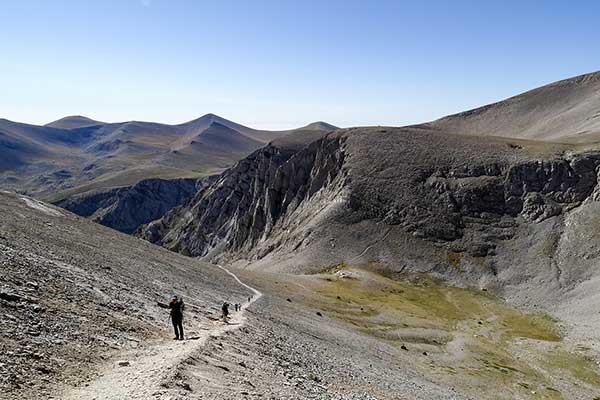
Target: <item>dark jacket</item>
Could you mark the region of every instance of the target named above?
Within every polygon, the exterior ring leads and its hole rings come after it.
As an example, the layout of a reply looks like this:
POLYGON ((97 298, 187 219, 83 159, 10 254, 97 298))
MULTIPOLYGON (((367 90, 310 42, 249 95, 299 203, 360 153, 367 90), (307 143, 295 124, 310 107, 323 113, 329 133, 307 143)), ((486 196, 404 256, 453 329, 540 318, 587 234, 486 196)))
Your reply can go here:
POLYGON ((179 319, 183 318, 184 304, 182 300, 177 300, 173 299, 169 304, 170 312, 171 317, 174 319, 179 319))

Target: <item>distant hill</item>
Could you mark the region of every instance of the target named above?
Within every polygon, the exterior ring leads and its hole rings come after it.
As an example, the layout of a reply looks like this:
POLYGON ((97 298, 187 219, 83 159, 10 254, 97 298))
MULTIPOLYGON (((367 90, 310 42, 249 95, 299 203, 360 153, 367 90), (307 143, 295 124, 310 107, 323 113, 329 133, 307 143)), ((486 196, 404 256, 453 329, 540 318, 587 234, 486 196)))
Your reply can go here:
POLYGON ((177 126, 183 128, 188 135, 195 135, 200 131, 207 129, 211 124, 215 122, 237 131, 247 136, 262 142, 268 142, 277 138, 287 135, 296 131, 305 130, 309 130, 332 131, 337 129, 336 126, 320 121, 309 124, 306 126, 290 130, 273 131, 253 129, 225 119, 213 114, 207 114, 202 117, 177 126))
POLYGON ((449 133, 483 136, 497 136, 526 139, 587 142, 600 139, 600 71, 549 84, 502 101, 446 117, 424 125, 449 133))
MULTIPOLYGON (((167 179, 180 178, 194 178, 219 172, 274 139, 294 134, 298 130, 270 131, 253 129, 212 114, 207 114, 199 118, 179 125, 170 125, 151 122, 133 121, 114 123, 101 122, 82 116, 68 116, 43 126, 26 124, 0 119, 0 188, 15 190, 54 201, 85 192, 133 185, 144 179, 157 178, 167 179)), ((309 125, 315 130, 325 132, 336 128, 331 125, 319 122, 309 125)))
POLYGON ((99 125, 103 125, 106 123, 98 121, 82 116, 68 116, 47 124, 45 126, 57 128, 68 129, 72 129, 99 125))

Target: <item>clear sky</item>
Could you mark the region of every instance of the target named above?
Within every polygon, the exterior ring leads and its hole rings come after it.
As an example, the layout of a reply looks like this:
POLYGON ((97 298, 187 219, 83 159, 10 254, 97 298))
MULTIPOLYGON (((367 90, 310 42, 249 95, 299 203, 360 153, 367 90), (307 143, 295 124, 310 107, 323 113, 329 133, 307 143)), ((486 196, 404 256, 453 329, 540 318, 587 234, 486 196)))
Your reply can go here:
POLYGON ((306 1, 99 0, 59 1, 0 0, 0 117, 31 123, 45 123, 66 115, 79 114, 106 121, 145 120, 178 124, 210 112, 249 126, 270 129, 293 127, 321 119, 339 126, 368 125, 401 125, 422 122, 504 98, 544 84, 600 69, 600 1, 372 1, 336 0, 306 1))

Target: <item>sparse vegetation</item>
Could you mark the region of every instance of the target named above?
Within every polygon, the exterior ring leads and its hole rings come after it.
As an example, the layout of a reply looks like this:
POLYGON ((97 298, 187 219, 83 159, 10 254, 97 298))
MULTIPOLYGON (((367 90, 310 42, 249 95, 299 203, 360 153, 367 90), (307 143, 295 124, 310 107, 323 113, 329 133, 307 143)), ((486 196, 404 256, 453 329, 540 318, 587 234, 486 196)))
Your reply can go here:
POLYGON ((600 388, 600 374, 593 359, 587 355, 575 352, 568 351, 562 348, 556 348, 548 354, 546 356, 545 362, 548 367, 555 370, 559 370, 569 375, 573 378, 594 386, 600 388))
POLYGON ((342 270, 347 267, 346 263, 339 263, 341 264, 337 264, 330 266, 326 267, 319 271, 319 274, 334 274, 339 271, 342 270))
POLYGON ((463 379, 484 392, 501 389, 519 396, 539 396, 550 399, 563 399, 561 391, 555 387, 554 377, 568 374, 573 381, 600 388, 600 378, 592 360, 583 355, 564 351, 557 319, 545 314, 526 314, 511 307, 489 292, 451 287, 425 276, 406 275, 408 279, 400 281, 397 275, 353 268, 346 265, 337 265, 321 270, 325 274, 314 289, 322 298, 321 309, 365 333, 381 339, 397 347, 407 349, 408 354, 421 354, 425 349, 429 357, 419 363, 421 369, 425 372, 457 381, 463 379), (345 269, 360 275, 359 279, 349 280, 331 276, 345 269), (476 384, 471 381, 474 376, 479 378, 476 384), (540 361, 538 354, 544 355, 540 361))

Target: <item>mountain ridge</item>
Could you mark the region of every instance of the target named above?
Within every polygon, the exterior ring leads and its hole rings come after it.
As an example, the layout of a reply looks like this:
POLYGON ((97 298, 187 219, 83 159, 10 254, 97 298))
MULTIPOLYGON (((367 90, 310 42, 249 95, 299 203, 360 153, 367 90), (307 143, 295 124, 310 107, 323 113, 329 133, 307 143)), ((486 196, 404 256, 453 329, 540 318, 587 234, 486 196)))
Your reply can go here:
POLYGON ((600 72, 594 72, 551 83, 487 105, 448 116, 423 124, 427 128, 437 129, 448 133, 485 136, 496 136, 537 140, 577 142, 588 142, 597 140, 600 135, 600 72))
MULTIPOLYGON (((163 179, 200 177, 212 174, 230 166, 269 141, 298 131, 265 131, 249 128, 213 114, 207 114, 199 118, 177 125, 138 121, 110 123, 97 121, 84 116, 68 116, 43 126, 26 124, 0 119, 0 150, 4 155, 0 168, 0 186, 55 201, 61 200, 69 193, 81 194, 86 190, 109 190, 115 187, 133 185, 143 179, 156 178, 163 179)), ((316 129, 328 129, 332 125, 312 125, 316 129)))

